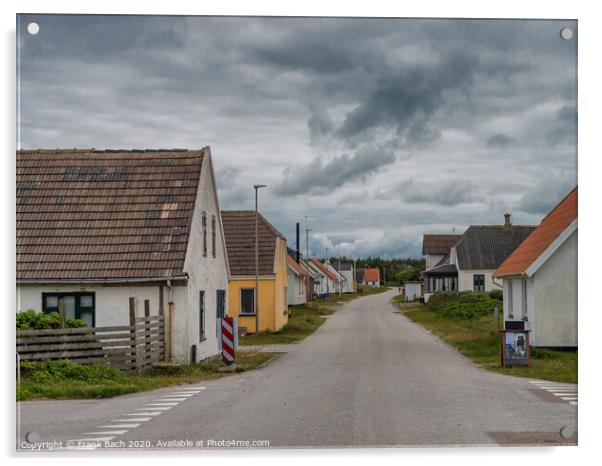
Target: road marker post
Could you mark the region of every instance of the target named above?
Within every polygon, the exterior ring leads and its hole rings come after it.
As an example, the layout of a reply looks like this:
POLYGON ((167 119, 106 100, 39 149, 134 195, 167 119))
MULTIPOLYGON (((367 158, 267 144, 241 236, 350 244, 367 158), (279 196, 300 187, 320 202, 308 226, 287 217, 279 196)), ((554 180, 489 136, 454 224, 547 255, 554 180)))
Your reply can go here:
POLYGON ((222 359, 225 364, 230 365, 235 362, 235 355, 237 339, 237 327, 235 319, 232 317, 226 316, 222 318, 221 338, 222 344, 222 359))

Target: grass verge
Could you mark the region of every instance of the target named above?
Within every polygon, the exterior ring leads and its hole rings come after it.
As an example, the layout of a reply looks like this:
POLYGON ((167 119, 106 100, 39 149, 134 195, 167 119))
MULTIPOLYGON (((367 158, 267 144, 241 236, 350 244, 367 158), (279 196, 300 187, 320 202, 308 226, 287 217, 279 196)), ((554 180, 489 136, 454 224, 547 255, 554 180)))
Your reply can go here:
POLYGON ((261 332, 256 335, 247 335, 239 338, 239 343, 241 346, 254 345, 279 344, 285 344, 294 343, 300 341, 315 331, 320 326, 327 320, 322 316, 332 314, 334 310, 323 306, 326 304, 335 304, 321 301, 318 303, 312 303, 308 306, 291 306, 289 321, 283 328, 276 332, 261 332))
MULTIPOLYGON (((65 361, 29 363, 22 367, 20 382, 16 385, 17 401, 37 399, 68 399, 103 398, 132 393, 152 390, 168 386, 195 383, 232 375, 216 371, 222 365, 221 357, 217 356, 198 364, 179 366, 167 369, 149 369, 139 374, 127 374, 117 369, 100 365, 79 365, 65 361)), ((237 353, 236 362, 244 371, 255 369, 266 364, 276 357, 276 353, 247 351, 237 353)))
POLYGON ((571 352, 532 348, 530 367, 512 367, 502 368, 500 364, 501 340, 496 322, 490 314, 477 319, 465 320, 456 320, 447 318, 438 314, 426 306, 419 304, 400 304, 401 312, 413 321, 421 325, 455 348, 462 354, 484 368, 497 372, 515 376, 534 378, 560 382, 577 383, 578 378, 577 367, 577 351, 571 352))

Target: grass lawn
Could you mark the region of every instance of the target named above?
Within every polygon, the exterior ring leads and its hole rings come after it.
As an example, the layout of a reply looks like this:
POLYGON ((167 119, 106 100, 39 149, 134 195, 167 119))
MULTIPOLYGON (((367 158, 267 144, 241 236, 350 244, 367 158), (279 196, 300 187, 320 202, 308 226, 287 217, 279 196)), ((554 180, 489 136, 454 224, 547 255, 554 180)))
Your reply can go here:
MULTIPOLYGON (((60 361, 51 363, 50 367, 41 362, 21 371, 21 379, 16 388, 17 400, 102 398, 125 394, 151 390, 174 385, 191 384, 227 376, 233 374, 216 371, 222 365, 221 357, 217 356, 195 365, 187 365, 166 369, 150 369, 140 374, 127 374, 117 369, 98 365, 81 365, 60 361)), ((255 369, 267 363, 276 357, 277 353, 246 351, 237 353, 236 362, 244 371, 255 369)))
POLYGON ((312 303, 306 307, 302 305, 289 307, 291 314, 288 322, 283 328, 276 332, 261 332, 256 335, 247 335, 239 338, 239 342, 240 346, 247 345, 285 344, 298 342, 314 332, 318 327, 324 323, 326 319, 322 316, 332 314, 335 310, 325 307, 325 304, 332 306, 334 302, 329 302, 325 300, 318 303, 312 303))
POLYGON ((531 359, 529 367, 517 367, 501 368, 500 363, 501 341, 496 321, 489 315, 473 320, 458 320, 445 318, 429 309, 427 306, 419 304, 400 304, 401 312, 415 322, 421 325, 455 348, 461 353, 486 369, 510 375, 562 382, 577 383, 577 352, 559 351, 544 349, 531 349, 531 359))

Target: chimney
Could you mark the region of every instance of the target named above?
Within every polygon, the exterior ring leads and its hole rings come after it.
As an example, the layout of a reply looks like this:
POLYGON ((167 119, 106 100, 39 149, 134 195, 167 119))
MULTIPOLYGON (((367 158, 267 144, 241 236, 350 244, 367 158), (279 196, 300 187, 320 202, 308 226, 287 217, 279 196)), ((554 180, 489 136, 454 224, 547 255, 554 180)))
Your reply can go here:
POLYGON ((298 221, 296 224, 296 262, 300 264, 300 224, 298 221))
POLYGON ((505 221, 504 222, 504 227, 507 228, 512 227, 511 218, 511 214, 507 212, 507 213, 504 214, 505 221))

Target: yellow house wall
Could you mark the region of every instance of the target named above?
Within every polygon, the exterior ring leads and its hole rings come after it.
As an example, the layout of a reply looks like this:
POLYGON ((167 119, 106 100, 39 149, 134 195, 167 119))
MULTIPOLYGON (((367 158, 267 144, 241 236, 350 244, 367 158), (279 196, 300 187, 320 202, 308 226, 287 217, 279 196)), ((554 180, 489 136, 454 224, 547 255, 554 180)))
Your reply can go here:
MULTIPOLYGON (((259 331, 276 331, 282 328, 288 321, 288 306, 286 292, 288 284, 286 257, 286 243, 279 240, 276 250, 275 276, 259 278, 259 331)), ((238 326, 246 328, 247 332, 252 333, 256 332, 255 315, 240 315, 241 298, 241 289, 255 289, 255 277, 247 277, 241 278, 231 277, 228 288, 228 300, 229 306, 228 315, 238 318, 238 326)))

